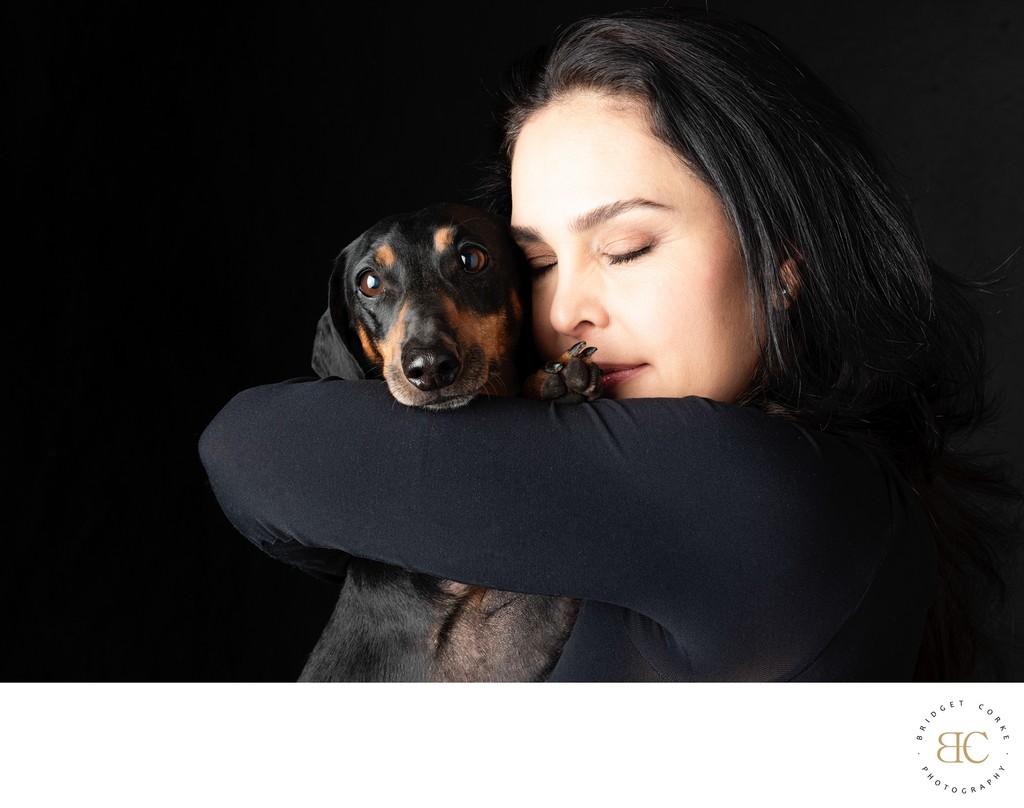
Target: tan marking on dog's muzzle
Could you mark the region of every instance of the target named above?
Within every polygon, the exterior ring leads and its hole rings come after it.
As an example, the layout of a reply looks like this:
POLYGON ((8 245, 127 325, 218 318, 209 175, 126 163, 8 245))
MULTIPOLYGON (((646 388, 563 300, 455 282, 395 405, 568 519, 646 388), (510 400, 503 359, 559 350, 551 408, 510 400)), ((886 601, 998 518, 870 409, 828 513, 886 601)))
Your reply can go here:
POLYGON ((521 327, 523 322, 523 307, 518 294, 513 290, 510 294, 510 302, 515 320, 516 324, 521 327))
POLYGON ((358 338, 366 356, 379 367, 383 367, 383 362, 381 354, 375 341, 368 332, 362 322, 356 322, 355 325, 358 338))
POLYGON ((377 346, 383 368, 394 366, 401 371, 401 351, 405 333, 405 324, 408 308, 408 303, 404 303, 398 313, 394 323, 390 330, 377 346))
MULTIPOLYGON (((453 327, 458 344, 467 346, 476 345, 482 349, 488 363, 494 360, 505 361, 512 359, 519 330, 519 322, 511 323, 505 311, 484 315, 460 310, 453 301, 445 299, 444 303, 447 320, 453 327)), ((514 308, 519 301, 515 299, 514 308)), ((521 316, 521 305, 519 311, 521 316)))

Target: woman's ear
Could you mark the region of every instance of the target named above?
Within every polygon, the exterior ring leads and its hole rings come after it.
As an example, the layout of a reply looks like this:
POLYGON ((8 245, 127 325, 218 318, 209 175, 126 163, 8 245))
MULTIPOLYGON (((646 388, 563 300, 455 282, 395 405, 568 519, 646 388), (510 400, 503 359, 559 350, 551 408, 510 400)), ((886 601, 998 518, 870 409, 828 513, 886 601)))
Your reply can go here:
POLYGON ((792 304, 798 297, 801 283, 796 262, 793 258, 789 258, 780 266, 779 275, 782 298, 782 305, 785 309, 789 309, 792 304))

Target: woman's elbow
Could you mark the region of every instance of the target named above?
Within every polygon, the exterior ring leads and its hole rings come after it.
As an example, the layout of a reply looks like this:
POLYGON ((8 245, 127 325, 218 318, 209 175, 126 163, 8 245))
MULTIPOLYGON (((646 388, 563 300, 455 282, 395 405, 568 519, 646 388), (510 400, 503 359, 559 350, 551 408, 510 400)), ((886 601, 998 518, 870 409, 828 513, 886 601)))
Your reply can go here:
POLYGON ((258 442, 253 439, 254 425, 251 418, 246 417, 247 408, 239 406, 244 393, 235 396, 213 419, 201 433, 198 443, 199 457, 214 495, 222 509, 231 521, 241 529, 240 521, 248 510, 245 504, 253 499, 252 493, 258 486, 258 480, 253 478, 253 472, 258 472, 260 464, 254 455, 258 451, 258 442))

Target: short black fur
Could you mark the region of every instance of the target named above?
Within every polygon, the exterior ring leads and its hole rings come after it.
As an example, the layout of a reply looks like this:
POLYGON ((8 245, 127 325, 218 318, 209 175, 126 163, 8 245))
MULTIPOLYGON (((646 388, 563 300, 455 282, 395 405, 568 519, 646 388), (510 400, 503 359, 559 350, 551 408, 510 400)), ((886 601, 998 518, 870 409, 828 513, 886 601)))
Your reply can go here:
MULTIPOLYGON (((528 340, 519 337, 529 314, 528 275, 523 258, 500 218, 460 203, 441 203, 414 212, 387 217, 366 230, 338 255, 329 282, 329 304, 316 329, 312 365, 319 376, 347 379, 382 378, 400 402, 429 409, 448 409, 464 405, 478 394, 521 395, 564 403, 592 400, 600 394, 600 369, 590 359, 595 349, 577 343, 558 360, 529 375, 540 364, 528 340)), ((371 560, 351 559, 336 607, 300 676, 300 681, 542 681, 551 674, 580 606, 576 599, 504 592, 435 578, 371 560)))

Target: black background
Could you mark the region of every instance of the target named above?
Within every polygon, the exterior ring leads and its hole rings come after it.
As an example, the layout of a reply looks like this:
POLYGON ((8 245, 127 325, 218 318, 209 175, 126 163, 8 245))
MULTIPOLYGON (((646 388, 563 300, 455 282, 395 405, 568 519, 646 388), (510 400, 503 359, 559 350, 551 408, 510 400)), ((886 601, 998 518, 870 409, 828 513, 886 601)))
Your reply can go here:
MULTIPOLYGON (((0 564, 1 632, 6 681, 294 681, 334 602, 335 590, 262 555, 231 528, 211 496, 195 448, 201 430, 235 391, 257 384, 308 374, 312 332, 325 303, 330 261, 350 239, 382 215, 470 194, 490 144, 492 93, 506 64, 580 14, 640 4, 594 2, 421 7, 380 4, 344 11, 341 3, 247 7, 93 3, 72 6, 39 2, 7 6, 4 56, 7 115, 4 321, 9 407, 4 434, 9 516, 0 564)), ((995 364, 993 382, 1006 404, 989 444, 1024 470, 1023 292, 1019 251, 1024 241, 1024 5, 1017 2, 720 2, 710 7, 739 14, 781 37, 860 111, 901 172, 934 255, 943 264, 971 277, 1007 271, 1007 293, 985 302, 995 364)))

